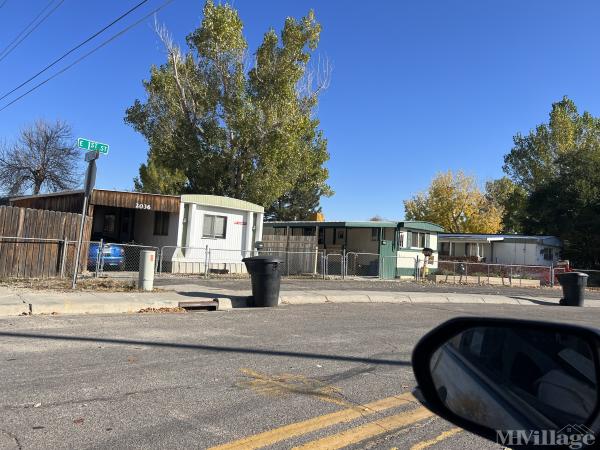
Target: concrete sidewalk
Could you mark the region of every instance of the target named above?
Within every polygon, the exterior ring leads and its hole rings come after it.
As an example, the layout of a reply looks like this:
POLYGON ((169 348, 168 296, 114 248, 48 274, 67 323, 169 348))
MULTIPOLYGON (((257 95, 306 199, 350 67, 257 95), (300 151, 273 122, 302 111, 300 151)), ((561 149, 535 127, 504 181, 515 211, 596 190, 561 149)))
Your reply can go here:
POLYGON ((0 292, 0 316, 11 316, 29 314, 93 314, 116 313, 133 313, 145 308, 177 307, 183 297, 174 292, 154 292, 150 293, 134 292, 91 292, 87 291, 69 292, 54 291, 50 290, 39 291, 20 289, 10 289, 2 288, 0 292))
MULTIPOLYGON (((288 289, 280 291, 280 304, 289 304, 354 303, 463 303, 531 305, 558 305, 559 298, 534 295, 511 296, 507 295, 460 293, 416 292, 401 292, 373 290, 356 290, 352 291, 328 289, 324 290, 295 290, 288 289)), ((166 291, 173 291, 183 296, 201 298, 228 297, 240 301, 251 295, 251 290, 231 290, 194 284, 160 286, 166 291)), ((600 301, 587 301, 585 306, 600 306, 600 301)))
MULTIPOLYGON (((177 307, 184 303, 219 299, 230 299, 224 301, 225 306, 230 303, 233 307, 246 307, 250 290, 231 290, 194 284, 162 286, 160 290, 151 293, 133 292, 109 292, 33 290, 18 288, 0 288, 0 316, 11 316, 33 314, 85 314, 134 313, 146 308, 177 307)), ((449 293, 403 292, 363 290, 359 291, 329 290, 286 290, 281 292, 280 303, 292 305, 332 303, 412 303, 416 304, 435 303, 532 305, 558 305, 558 299, 534 295, 528 296, 489 295, 466 293, 449 293)), ((587 300, 585 306, 592 307, 600 306, 600 302, 587 300)))

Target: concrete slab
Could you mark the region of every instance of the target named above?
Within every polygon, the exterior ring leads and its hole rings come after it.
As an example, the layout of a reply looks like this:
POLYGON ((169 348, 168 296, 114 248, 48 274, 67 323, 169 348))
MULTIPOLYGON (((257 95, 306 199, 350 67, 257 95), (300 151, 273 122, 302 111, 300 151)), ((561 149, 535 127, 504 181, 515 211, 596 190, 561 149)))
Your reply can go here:
POLYGON ((484 303, 489 304, 507 304, 518 305, 519 303, 517 299, 514 299, 509 297, 498 295, 482 295, 481 297, 484 303))
POLYGON ((377 292, 373 293, 369 293, 369 297, 372 303, 410 303, 410 297, 407 295, 395 294, 393 293, 389 294, 382 292, 377 292))
POLYGON ((474 304, 485 303, 481 295, 467 294, 447 294, 446 297, 449 303, 463 303, 474 304))
POLYGON ((22 299, 27 303, 31 304, 31 314, 93 314, 116 313, 132 313, 144 308, 177 307, 181 297, 174 293, 165 293, 159 294, 155 293, 103 292, 51 292, 34 292, 21 295, 22 299))
POLYGON ((216 299, 217 303, 217 310, 220 311, 227 310, 231 310, 233 306, 232 305, 232 300, 228 298, 221 297, 216 299))
POLYGON ((321 294, 308 296, 300 294, 289 294, 285 293, 280 295, 280 304, 289 304, 293 305, 304 304, 317 304, 328 303, 327 296, 321 294))
POLYGON ((328 302, 335 303, 370 303, 371 301, 369 295, 365 294, 342 294, 332 295, 328 293, 325 296, 328 302))
POLYGON ((16 316, 26 314, 28 314, 29 310, 29 306, 21 302, 2 302, 0 305, 0 316, 16 316))
POLYGON ((411 303, 449 303, 448 299, 445 294, 424 294, 420 293, 416 294, 411 293, 409 296, 411 303))

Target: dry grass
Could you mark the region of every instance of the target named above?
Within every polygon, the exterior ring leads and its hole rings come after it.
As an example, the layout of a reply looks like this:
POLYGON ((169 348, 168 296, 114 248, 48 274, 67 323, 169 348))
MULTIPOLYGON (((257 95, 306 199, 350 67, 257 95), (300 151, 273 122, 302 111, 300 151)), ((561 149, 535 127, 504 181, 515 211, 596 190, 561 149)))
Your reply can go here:
POLYGON ((184 313, 187 311, 183 308, 179 307, 159 307, 161 308, 147 307, 149 308, 144 308, 138 311, 138 313, 184 313))
MULTIPOLYGON (((128 292, 137 290, 134 280, 123 280, 107 278, 91 278, 78 280, 76 288, 77 291, 91 291, 114 292, 128 292)), ((0 287, 19 288, 26 289, 41 290, 67 291, 72 292, 70 279, 5 279, 0 281, 0 287)))

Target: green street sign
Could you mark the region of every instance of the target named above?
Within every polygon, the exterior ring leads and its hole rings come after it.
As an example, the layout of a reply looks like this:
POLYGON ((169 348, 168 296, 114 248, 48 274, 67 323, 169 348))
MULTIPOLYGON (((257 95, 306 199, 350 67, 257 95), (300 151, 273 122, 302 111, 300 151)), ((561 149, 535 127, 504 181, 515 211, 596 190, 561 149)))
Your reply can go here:
POLYGON ((78 147, 85 150, 90 151, 95 151, 104 154, 108 154, 109 149, 109 145, 97 142, 82 138, 78 138, 78 147))

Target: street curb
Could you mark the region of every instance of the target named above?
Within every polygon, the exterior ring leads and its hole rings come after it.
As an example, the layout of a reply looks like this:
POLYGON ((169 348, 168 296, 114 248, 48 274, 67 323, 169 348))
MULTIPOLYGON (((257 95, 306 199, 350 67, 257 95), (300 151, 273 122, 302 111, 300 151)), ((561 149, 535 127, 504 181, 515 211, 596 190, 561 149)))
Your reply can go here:
MULTIPOLYGON (((416 293, 392 294, 381 293, 357 294, 340 295, 340 294, 329 295, 322 293, 308 293, 304 295, 296 294, 288 295, 283 292, 280 296, 280 304, 296 305, 334 303, 338 304, 345 303, 392 303, 397 304, 401 303, 424 304, 451 303, 449 304, 491 304, 522 305, 537 306, 545 304, 543 303, 558 305, 558 300, 548 299, 539 300, 535 299, 519 299, 497 295, 491 295, 437 294, 416 293)), ((600 306, 592 303, 585 306, 600 306)))
POLYGON ((32 315, 45 314, 103 314, 126 313, 135 313, 143 309, 150 308, 174 308, 178 307, 178 301, 157 299, 152 301, 102 302, 91 303, 87 302, 78 303, 75 301, 67 300, 61 303, 52 303, 48 304, 40 303, 33 303, 31 310, 32 315))
MULTIPOLYGON (((147 308, 175 308, 184 299, 189 300, 190 297, 171 291, 157 293, 139 293, 135 292, 113 293, 97 292, 75 293, 21 293, 0 298, 0 317, 7 317, 23 315, 56 314, 113 314, 134 313, 147 308)), ((352 293, 344 293, 340 291, 285 291, 280 294, 280 304, 289 305, 363 303, 414 304, 485 304, 530 306, 549 305, 558 305, 558 298, 528 298, 489 294, 485 295, 452 293, 406 292, 360 291, 352 293)), ((217 302, 217 310, 221 311, 249 307, 247 297, 230 291, 217 293, 211 298, 217 302)), ((585 307, 600 307, 600 301, 585 301, 585 307)))
POLYGON ((22 302, 18 304, 0 305, 0 316, 10 316, 29 315, 29 305, 22 302))

